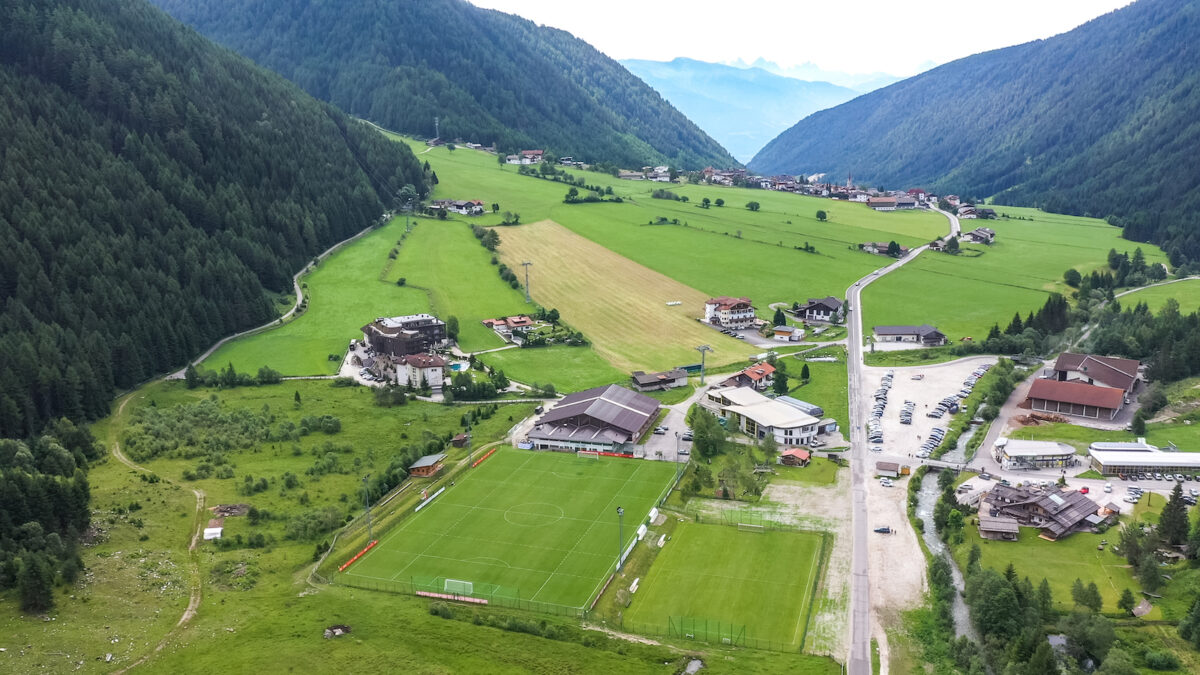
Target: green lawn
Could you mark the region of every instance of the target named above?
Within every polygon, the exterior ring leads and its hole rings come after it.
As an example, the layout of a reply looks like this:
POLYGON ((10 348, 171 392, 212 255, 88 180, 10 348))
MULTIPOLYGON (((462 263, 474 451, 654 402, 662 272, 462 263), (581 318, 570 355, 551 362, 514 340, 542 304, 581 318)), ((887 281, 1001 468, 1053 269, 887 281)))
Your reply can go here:
POLYGON ((903 350, 870 352, 869 348, 864 351, 864 363, 869 366, 886 367, 902 367, 937 364, 951 361, 963 357, 959 354, 954 353, 951 346, 903 350))
POLYGON ((744 532, 733 526, 681 523, 641 583, 625 616, 624 628, 656 634, 669 634, 671 621, 703 640, 706 622, 709 641, 718 642, 717 623, 723 624, 726 637, 732 624, 735 637, 743 625, 748 646, 772 644, 776 649, 796 649, 801 646, 820 562, 821 535, 782 531, 744 532))
POLYGON ((1139 595, 1140 587, 1132 575, 1124 558, 1112 553, 1111 548, 1118 538, 1116 529, 1103 534, 1077 533, 1058 541, 1049 541, 1038 538, 1040 529, 1028 527, 1020 528, 1019 541, 1013 542, 984 540, 980 537, 976 526, 969 524, 964 529, 964 543, 955 548, 954 554, 960 568, 965 566, 971 546, 978 543, 983 554, 983 565, 1001 572, 1011 563, 1020 577, 1028 576, 1036 589, 1043 576, 1048 579, 1056 606, 1062 610, 1069 610, 1074 606, 1070 591, 1074 579, 1079 578, 1086 584, 1091 580, 1097 584, 1104 603, 1103 611, 1117 611, 1116 603, 1125 587, 1139 595), (1106 539, 1110 542, 1103 551, 1097 550, 1097 544, 1106 539))
POLYGON ((630 374, 618 370, 602 359, 595 351, 588 347, 553 346, 527 349, 516 348, 484 354, 477 357, 490 367, 504 371, 507 377, 523 383, 554 384, 559 392, 566 393, 591 387, 627 381, 630 374))
POLYGON ((825 416, 835 419, 843 430, 849 426, 846 355, 844 348, 838 346, 832 350, 832 355, 838 356, 839 362, 804 362, 805 354, 795 358, 782 359, 786 364, 790 385, 794 385, 787 395, 820 406, 825 410, 825 416), (799 376, 804 365, 808 365, 810 378, 807 384, 801 384, 799 376))
POLYGON ((1147 288, 1121 297, 1119 301, 1123 307, 1132 307, 1139 303, 1146 303, 1152 312, 1156 312, 1162 308, 1168 299, 1175 299, 1179 304, 1181 314, 1188 314, 1200 309, 1200 279, 1190 278, 1188 279, 1147 288))
POLYGON ((997 212, 1028 218, 1024 220, 1003 218, 987 221, 962 221, 963 230, 985 225, 998 232, 994 245, 970 245, 963 248, 981 254, 976 257, 928 253, 872 284, 863 291, 864 326, 931 323, 954 341, 966 336, 983 340, 994 323, 1006 326, 1017 311, 1023 317, 1041 307, 1050 291, 1068 293, 1062 274, 1071 267, 1084 274, 1107 267, 1107 254, 1110 249, 1131 252, 1140 245, 1149 262, 1165 262, 1165 255, 1155 246, 1120 239, 1120 230, 1098 219, 1050 214, 1031 209, 996 207, 997 212))
POLYGON ((651 508, 675 476, 674 464, 605 458, 584 460, 572 454, 542 453, 503 449, 465 476, 433 502, 384 536, 377 547, 343 574, 354 582, 377 581, 441 592, 444 586, 436 580, 448 578, 473 582, 475 596, 486 597, 493 595, 533 602, 582 607, 595 595, 615 561, 618 524, 615 509, 625 508, 624 542, 632 541, 651 508))
POLYGON ((772 480, 781 480, 814 485, 827 485, 835 483, 839 465, 834 461, 826 458, 814 457, 806 467, 796 467, 779 465, 774 467, 778 477, 772 480))
POLYGON ((389 261, 388 254, 404 232, 404 219, 398 218, 331 255, 312 273, 302 278, 309 301, 307 311, 286 325, 232 341, 219 349, 203 363, 206 368, 219 369, 231 362, 239 372, 253 372, 263 366, 268 366, 286 375, 318 375, 335 373, 351 339, 361 336, 361 327, 379 317, 425 312, 431 310, 426 292, 410 287, 402 288, 380 278, 389 261), (329 361, 329 354, 338 354, 338 361, 329 361))

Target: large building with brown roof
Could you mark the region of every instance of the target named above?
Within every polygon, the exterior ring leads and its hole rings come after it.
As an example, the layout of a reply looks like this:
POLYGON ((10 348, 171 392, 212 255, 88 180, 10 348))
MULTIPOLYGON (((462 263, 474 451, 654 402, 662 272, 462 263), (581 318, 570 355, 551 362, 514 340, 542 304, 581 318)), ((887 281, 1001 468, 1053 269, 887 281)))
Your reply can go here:
POLYGON ((1141 365, 1139 361, 1130 359, 1064 352, 1057 359, 1054 366, 1054 376, 1058 381, 1069 382, 1077 381, 1092 385, 1117 389, 1130 393, 1135 391, 1140 381, 1139 369, 1141 365))
POLYGON ((720 296, 706 300, 704 320, 711 325, 738 330, 752 327, 755 322, 755 311, 750 299, 743 297, 736 298, 725 296, 720 296))
POLYGON ((1097 386, 1078 381, 1061 381, 1050 379, 1038 379, 1033 382, 1027 399, 1032 410, 1086 418, 1113 420, 1124 405, 1125 392, 1119 389, 1097 386))
POLYGON ((365 343, 377 353, 393 356, 401 356, 426 352, 442 345, 446 339, 445 323, 433 315, 420 314, 378 319, 362 328, 365 343))
MULTIPOLYGON (((1049 489, 995 485, 981 500, 980 515, 993 519, 1011 518, 1021 525, 1040 528, 1044 538, 1055 540, 1079 531, 1091 531, 1106 520, 1109 516, 1108 511, 1080 492, 1061 490, 1056 487, 1049 489)), ((1005 521, 1003 530, 1011 530, 1011 524, 1005 521)))
POLYGON ((581 450, 618 452, 631 454, 635 443, 658 419, 659 401, 617 385, 608 385, 582 391, 565 396, 536 421, 534 429, 528 435, 529 442, 537 449, 569 452, 581 450))

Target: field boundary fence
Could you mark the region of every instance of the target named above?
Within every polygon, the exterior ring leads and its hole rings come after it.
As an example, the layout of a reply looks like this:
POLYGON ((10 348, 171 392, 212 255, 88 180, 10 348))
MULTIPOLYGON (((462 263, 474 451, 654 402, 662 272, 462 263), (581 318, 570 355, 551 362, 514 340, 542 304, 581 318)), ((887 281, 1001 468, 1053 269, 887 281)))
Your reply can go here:
POLYGON ((753 637, 746 624, 695 617, 668 616, 665 624, 645 623, 627 620, 622 620, 620 627, 625 632, 651 637, 664 638, 679 641, 692 641, 724 646, 736 646, 765 651, 798 653, 801 647, 796 644, 753 637))
POLYGON ((447 592, 444 578, 428 579, 413 578, 394 580, 373 579, 342 573, 332 575, 331 583, 366 590, 461 602, 469 604, 483 605, 584 619, 588 613, 585 608, 531 600, 520 596, 519 589, 507 589, 500 587, 479 588, 470 595, 457 595, 447 592))

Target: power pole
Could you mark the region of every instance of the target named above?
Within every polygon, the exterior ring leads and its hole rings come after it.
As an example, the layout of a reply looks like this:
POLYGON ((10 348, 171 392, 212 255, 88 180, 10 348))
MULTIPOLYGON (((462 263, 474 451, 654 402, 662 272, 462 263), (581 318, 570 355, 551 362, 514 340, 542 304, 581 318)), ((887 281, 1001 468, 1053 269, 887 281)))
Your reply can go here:
POLYGON ((527 304, 531 303, 529 280, 529 268, 533 263, 529 261, 525 261, 520 264, 525 268, 525 301, 527 304))
POLYGON ((365 515, 368 531, 368 542, 373 541, 373 532, 370 511, 370 506, 368 482, 369 474, 363 476, 364 493, 365 515))
POLYGON ((467 465, 470 466, 472 462, 473 456, 473 440, 471 426, 469 421, 466 432, 467 437, 466 440, 468 452, 468 461, 467 465))
POLYGON ((623 519, 624 509, 618 505, 617 509, 617 513, 619 520, 618 556, 617 559, 617 572, 620 572, 622 568, 622 561, 621 557, 623 544, 623 519))
POLYGON ((440 121, 439 117, 435 116, 435 139, 440 139, 440 121))
POLYGON ((702 362, 701 365, 701 374, 700 383, 702 387, 705 383, 705 358, 706 352, 710 352, 713 351, 711 347, 707 345, 702 345, 694 348, 701 353, 702 362))

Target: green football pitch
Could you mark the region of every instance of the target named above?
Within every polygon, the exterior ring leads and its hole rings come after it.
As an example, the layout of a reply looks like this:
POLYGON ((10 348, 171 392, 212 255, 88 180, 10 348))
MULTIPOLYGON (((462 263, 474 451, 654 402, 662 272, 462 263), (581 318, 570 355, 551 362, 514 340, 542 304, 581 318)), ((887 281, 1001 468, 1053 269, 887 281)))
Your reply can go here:
POLYGON ((725 525, 710 525, 682 522, 651 567, 625 615, 625 629, 650 634, 671 634, 716 642, 714 635, 745 646, 784 649, 800 649, 820 565, 822 538, 820 534, 769 530, 752 532, 725 525))
POLYGON ((617 557, 619 537, 618 507, 624 508, 623 545, 628 546, 651 509, 673 481, 678 466, 671 463, 621 458, 583 458, 570 454, 501 449, 418 512, 381 538, 380 544, 340 576, 355 584, 391 588, 444 591, 446 579, 471 582, 471 595, 579 607, 588 602, 604 581, 617 557))

